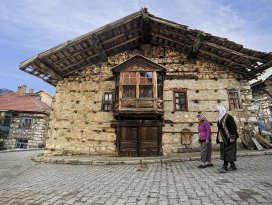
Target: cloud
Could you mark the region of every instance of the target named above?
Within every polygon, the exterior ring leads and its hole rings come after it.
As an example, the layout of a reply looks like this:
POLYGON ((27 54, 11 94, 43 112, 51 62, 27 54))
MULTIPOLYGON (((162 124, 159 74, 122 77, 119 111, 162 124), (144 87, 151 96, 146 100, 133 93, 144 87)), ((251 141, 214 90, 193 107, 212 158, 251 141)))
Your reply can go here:
POLYGON ((36 52, 41 52, 58 44, 81 35, 127 15, 138 10, 142 7, 147 6, 151 12, 158 16, 172 20, 182 24, 188 25, 192 28, 198 29, 218 36, 225 37, 251 48, 255 49, 268 51, 269 48, 265 42, 271 42, 271 30, 263 35, 260 30, 256 30, 256 24, 260 23, 257 20, 264 20, 264 14, 252 13, 256 16, 256 22, 252 22, 253 17, 251 16, 250 20, 241 15, 236 8, 235 1, 194 0, 172 1, 161 0, 157 1, 151 0, 106 0, 102 1, 94 0, 90 1, 86 0, 75 1, 69 0, 49 0, 45 1, 27 0, 14 1, 6 0, 2 0, 0 10, 1 32, 0 37, 10 39, 13 44, 22 47, 32 48, 36 52))
POLYGON ((23 76, 20 74, 8 73, 4 72, 0 72, 0 76, 3 78, 9 78, 14 79, 27 80, 28 78, 29 77, 23 76))

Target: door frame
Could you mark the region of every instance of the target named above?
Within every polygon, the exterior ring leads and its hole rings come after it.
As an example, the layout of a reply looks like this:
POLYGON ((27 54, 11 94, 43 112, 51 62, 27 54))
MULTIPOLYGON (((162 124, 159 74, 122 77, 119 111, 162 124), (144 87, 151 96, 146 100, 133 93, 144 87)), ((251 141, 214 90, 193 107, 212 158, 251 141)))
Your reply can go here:
POLYGON ((138 127, 137 135, 138 135, 137 143, 138 153, 138 157, 139 155, 139 150, 140 146, 139 137, 139 127, 143 126, 144 127, 158 127, 158 156, 161 156, 162 154, 162 120, 151 120, 143 119, 141 120, 121 120, 117 122, 116 131, 116 154, 119 158, 121 139, 121 127, 138 127))

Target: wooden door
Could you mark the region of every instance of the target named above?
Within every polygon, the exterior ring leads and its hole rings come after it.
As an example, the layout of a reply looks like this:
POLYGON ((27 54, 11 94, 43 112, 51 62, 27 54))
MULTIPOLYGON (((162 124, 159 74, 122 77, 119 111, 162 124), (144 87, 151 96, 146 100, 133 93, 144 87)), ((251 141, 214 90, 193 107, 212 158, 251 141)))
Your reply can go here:
POLYGON ((138 149, 138 127, 120 127, 120 136, 119 141, 120 139, 119 146, 119 156, 122 157, 137 157, 139 156, 138 149))
POLYGON ((142 157, 149 157, 158 156, 159 154, 159 127, 139 127, 139 156, 142 157))
POLYGON ((160 131, 160 127, 158 126, 120 126, 119 131, 119 154, 117 154, 121 157, 152 157, 160 155, 161 137, 160 131))

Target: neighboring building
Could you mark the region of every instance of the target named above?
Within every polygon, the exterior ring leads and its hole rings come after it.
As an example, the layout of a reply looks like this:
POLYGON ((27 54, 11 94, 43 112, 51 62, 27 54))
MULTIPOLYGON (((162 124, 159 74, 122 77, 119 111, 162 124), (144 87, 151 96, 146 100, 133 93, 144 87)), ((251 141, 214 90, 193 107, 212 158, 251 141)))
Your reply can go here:
POLYGON ((20 64, 20 69, 38 77, 56 87, 56 91, 51 118, 49 134, 47 142, 47 154, 97 154, 123 156, 153 156, 173 154, 184 148, 191 148, 198 147, 197 114, 201 110, 212 123, 213 139, 215 139, 217 118, 216 105, 224 104, 237 121, 239 130, 246 124, 257 121, 248 109, 251 105, 252 95, 248 80, 253 78, 272 64, 272 55, 264 52, 260 52, 244 48, 240 44, 197 30, 151 15, 144 9, 75 39, 62 44, 42 53, 20 64))
POLYGON ((41 96, 41 101, 45 103, 49 106, 52 107, 52 97, 53 99, 52 95, 51 95, 47 92, 43 90, 41 90, 35 93, 41 96))
POLYGON ((20 86, 17 92, 11 92, 4 94, 0 96, 0 141, 4 142, 4 146, 6 149, 23 148, 36 148, 45 146, 45 140, 47 132, 49 121, 49 117, 51 108, 40 100, 40 96, 36 94, 31 89, 30 93, 26 93, 26 86, 20 86))
POLYGON ((272 131, 272 75, 271 75, 266 78, 267 79, 260 80, 252 84, 251 85, 252 92, 254 100, 253 102, 254 106, 253 109, 255 114, 258 119, 264 120, 266 126, 269 131, 272 131))

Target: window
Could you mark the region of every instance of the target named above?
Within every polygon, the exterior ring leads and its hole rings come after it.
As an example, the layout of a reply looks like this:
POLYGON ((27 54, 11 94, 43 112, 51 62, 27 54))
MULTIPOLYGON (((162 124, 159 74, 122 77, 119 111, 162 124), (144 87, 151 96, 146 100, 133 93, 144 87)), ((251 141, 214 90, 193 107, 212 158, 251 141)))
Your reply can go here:
POLYGON ((118 76, 120 75, 116 76, 116 85, 115 96, 115 100, 118 101, 119 99, 119 88, 120 80, 120 76, 118 76))
POLYGON ((103 96, 102 103, 102 110, 106 112, 108 112, 112 110, 113 104, 113 93, 111 92, 105 92, 103 96))
POLYGON ((28 144, 28 140, 16 140, 16 148, 22 149, 26 149, 28 144))
MULTIPOLYGON (((123 92, 122 97, 125 98, 153 98, 153 72, 124 72, 123 75, 123 92)), ((118 86, 120 85, 118 84, 117 84, 118 86)))
POLYGON ((187 109, 187 92, 185 91, 174 91, 174 109, 177 110, 186 111, 187 109))
POLYGON ((151 72, 140 72, 140 77, 139 94, 139 98, 153 98, 153 83, 152 79, 153 73, 151 72))
POLYGON ((12 115, 8 114, 6 114, 4 119, 3 126, 5 126, 9 127, 11 122, 12 115))
POLYGON ((230 110, 236 109, 240 109, 241 107, 239 95, 239 92, 234 90, 229 90, 228 92, 229 100, 229 104, 230 110))
POLYGON ((157 94, 158 98, 162 99, 163 97, 163 75, 161 73, 157 73, 157 94))
POLYGON ((19 126, 19 128, 31 128, 32 120, 32 118, 21 118, 19 126))
POLYGON ((124 77, 123 82, 123 98, 136 98, 136 82, 137 84, 136 76, 136 72, 124 72, 123 77, 124 77))

